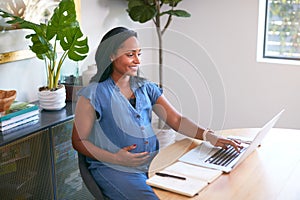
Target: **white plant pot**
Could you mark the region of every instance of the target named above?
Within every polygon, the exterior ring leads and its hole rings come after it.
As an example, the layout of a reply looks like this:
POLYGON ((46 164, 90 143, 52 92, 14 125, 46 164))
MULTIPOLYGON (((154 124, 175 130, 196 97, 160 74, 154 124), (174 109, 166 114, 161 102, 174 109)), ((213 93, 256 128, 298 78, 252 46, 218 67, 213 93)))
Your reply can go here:
POLYGON ((38 94, 39 103, 41 108, 47 110, 59 110, 65 107, 66 103, 66 90, 64 85, 61 85, 62 87, 54 91, 46 90, 39 91, 38 94))

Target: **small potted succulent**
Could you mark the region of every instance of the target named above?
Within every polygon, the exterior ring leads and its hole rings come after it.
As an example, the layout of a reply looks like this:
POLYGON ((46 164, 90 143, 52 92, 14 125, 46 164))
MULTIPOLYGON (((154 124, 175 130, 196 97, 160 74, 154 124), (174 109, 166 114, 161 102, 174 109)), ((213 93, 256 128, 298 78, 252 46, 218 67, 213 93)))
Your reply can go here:
POLYGON ((40 86, 38 95, 40 106, 45 109, 50 110, 59 110, 65 106, 65 99, 66 97, 64 85, 60 84, 60 72, 66 58, 68 58, 76 62, 85 59, 89 50, 87 37, 84 37, 77 20, 74 0, 61 0, 57 7, 55 8, 50 20, 46 23, 42 23, 38 24, 27 21, 19 17, 0 9, 0 16, 5 19, 7 19, 6 23, 11 24, 17 24, 18 27, 22 29, 28 29, 33 30, 31 34, 26 35, 26 39, 30 39, 32 43, 30 50, 35 53, 38 58, 44 61, 47 73, 47 86, 41 87, 40 86), (61 102, 56 102, 57 99, 61 102))

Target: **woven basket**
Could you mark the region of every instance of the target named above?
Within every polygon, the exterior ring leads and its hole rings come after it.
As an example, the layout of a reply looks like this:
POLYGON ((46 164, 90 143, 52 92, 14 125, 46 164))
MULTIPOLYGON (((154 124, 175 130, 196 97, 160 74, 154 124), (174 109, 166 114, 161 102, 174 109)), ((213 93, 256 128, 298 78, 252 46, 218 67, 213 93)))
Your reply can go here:
POLYGON ((9 110, 10 107, 14 100, 15 100, 17 92, 14 90, 0 90, 0 112, 4 112, 8 110, 9 110))

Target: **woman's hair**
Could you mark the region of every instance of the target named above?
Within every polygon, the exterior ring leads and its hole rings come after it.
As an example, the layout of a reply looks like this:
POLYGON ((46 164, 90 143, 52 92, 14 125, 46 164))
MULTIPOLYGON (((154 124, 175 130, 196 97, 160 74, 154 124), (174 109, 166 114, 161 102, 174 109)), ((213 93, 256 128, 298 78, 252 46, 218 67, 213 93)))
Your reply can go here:
POLYGON ((95 59, 97 67, 97 73, 92 77, 91 82, 100 82, 104 81, 111 75, 112 71, 112 66, 111 55, 116 54, 118 50, 124 41, 131 37, 137 37, 137 33, 124 27, 116 27, 107 32, 103 37, 100 43, 96 52, 95 59))

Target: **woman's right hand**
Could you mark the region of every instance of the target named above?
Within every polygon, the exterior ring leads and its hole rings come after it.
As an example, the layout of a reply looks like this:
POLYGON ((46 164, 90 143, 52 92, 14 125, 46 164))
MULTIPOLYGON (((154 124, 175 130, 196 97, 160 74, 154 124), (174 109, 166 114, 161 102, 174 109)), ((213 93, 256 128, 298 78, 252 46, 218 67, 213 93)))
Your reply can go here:
POLYGON ((231 140, 223 137, 216 134, 212 131, 211 130, 207 132, 206 137, 206 141, 209 141, 212 145, 222 147, 223 149, 227 149, 229 144, 235 148, 235 150, 239 152, 241 148, 243 148, 239 142, 235 140, 231 140))
POLYGON ((133 145, 125 147, 121 149, 116 153, 115 154, 116 164, 122 165, 125 166, 134 167, 139 166, 145 163, 149 160, 150 157, 149 152, 133 153, 129 152, 137 147, 136 146, 134 143, 133 145))

